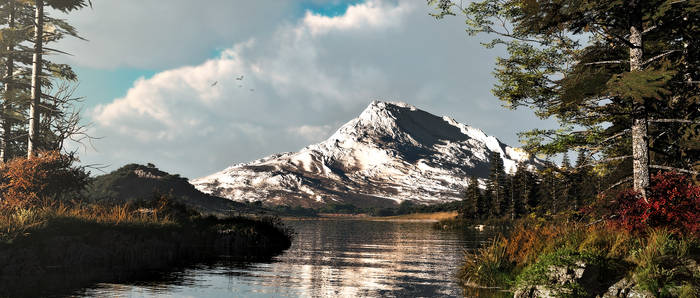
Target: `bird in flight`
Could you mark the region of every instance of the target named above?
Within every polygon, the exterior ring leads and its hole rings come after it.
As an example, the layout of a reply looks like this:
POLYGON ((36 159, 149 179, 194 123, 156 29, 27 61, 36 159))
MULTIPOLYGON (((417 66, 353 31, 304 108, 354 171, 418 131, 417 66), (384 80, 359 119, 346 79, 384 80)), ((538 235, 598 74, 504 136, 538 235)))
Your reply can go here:
POLYGON ((218 81, 216 81, 212 83, 211 86, 212 87, 216 86, 218 83, 218 81))
POLYGON ((236 77, 236 80, 240 80, 239 81, 243 80, 244 76, 243 75, 239 75, 241 76, 236 77))

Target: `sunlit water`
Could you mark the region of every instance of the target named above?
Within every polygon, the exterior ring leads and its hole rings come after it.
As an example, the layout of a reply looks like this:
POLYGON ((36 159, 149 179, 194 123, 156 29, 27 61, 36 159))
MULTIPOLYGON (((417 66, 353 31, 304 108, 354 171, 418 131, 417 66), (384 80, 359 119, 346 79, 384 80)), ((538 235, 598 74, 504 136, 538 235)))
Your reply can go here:
POLYGON ((161 273, 150 281, 135 282, 128 284, 102 284, 76 292, 76 296, 121 297, 363 297, 367 296, 416 297, 462 296, 463 292, 455 277, 465 249, 473 248, 490 237, 494 233, 473 231, 466 233, 443 232, 431 229, 431 223, 421 222, 391 222, 356 220, 301 220, 287 222, 297 233, 291 248, 268 263, 232 263, 223 261, 212 265, 199 265, 167 273, 161 273))

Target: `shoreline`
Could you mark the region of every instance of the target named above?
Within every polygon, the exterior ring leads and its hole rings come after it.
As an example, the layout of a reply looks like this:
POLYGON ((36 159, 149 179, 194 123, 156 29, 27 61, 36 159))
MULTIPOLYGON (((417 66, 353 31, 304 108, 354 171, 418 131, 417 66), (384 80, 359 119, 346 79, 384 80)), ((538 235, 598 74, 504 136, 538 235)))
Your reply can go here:
POLYGON ((188 221, 170 224, 162 224, 104 223, 63 216, 48 219, 22 236, 0 244, 0 296, 17 297, 29 297, 60 293, 68 295, 77 290, 98 283, 125 282, 154 271, 166 271, 170 269, 218 259, 223 256, 240 261, 265 261, 282 252, 291 245, 291 235, 272 221, 244 218, 232 218, 220 219, 212 217, 198 218, 188 221))
POLYGON ((284 220, 292 221, 297 220, 355 220, 378 221, 405 222, 416 222, 435 223, 441 220, 454 218, 458 215, 456 211, 450 212, 415 213, 392 216, 371 216, 367 214, 342 214, 338 213, 334 214, 330 213, 321 213, 316 217, 298 217, 288 216, 280 217, 284 220))

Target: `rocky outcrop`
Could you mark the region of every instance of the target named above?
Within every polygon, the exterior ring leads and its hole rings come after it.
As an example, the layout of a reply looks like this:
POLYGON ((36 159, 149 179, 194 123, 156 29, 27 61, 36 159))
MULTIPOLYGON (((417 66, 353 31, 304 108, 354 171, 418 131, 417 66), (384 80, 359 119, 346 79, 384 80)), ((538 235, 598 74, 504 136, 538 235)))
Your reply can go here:
POLYGON ((601 286, 599 282, 600 268, 595 265, 587 264, 578 260, 573 265, 567 266, 551 266, 547 268, 544 280, 540 280, 540 284, 534 285, 522 285, 517 288, 514 293, 514 297, 519 298, 552 297, 571 296, 577 296, 584 292, 591 294, 601 286))
POLYGON ((607 298, 619 297, 624 298, 650 298, 655 296, 650 293, 638 290, 635 287, 636 284, 629 278, 625 277, 609 287, 607 291, 600 297, 607 298))

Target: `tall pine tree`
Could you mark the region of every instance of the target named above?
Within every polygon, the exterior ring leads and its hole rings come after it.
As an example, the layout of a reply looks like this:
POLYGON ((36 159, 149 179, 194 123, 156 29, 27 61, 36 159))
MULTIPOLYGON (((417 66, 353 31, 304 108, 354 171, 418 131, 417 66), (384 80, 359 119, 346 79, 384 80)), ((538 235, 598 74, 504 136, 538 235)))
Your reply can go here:
POLYGON ((473 219, 481 217, 481 213, 479 213, 484 211, 480 205, 483 204, 483 201, 480 188, 479 187, 479 183, 476 177, 471 176, 467 187, 466 194, 462 207, 459 212, 461 217, 467 219, 473 219))
POLYGON ((492 214, 496 216, 501 216, 506 214, 510 201, 508 195, 507 179, 502 158, 500 152, 494 151, 490 159, 490 172, 487 190, 489 193, 493 210, 492 209, 492 214))
POLYGON ((628 159, 627 175, 632 177, 634 189, 644 196, 649 186, 649 169, 669 169, 696 174, 700 163, 690 164, 692 153, 700 149, 700 134, 697 128, 700 123, 700 50, 700 7, 699 1, 657 0, 596 0, 580 1, 560 0, 480 0, 461 7, 461 1, 429 0, 437 9, 436 18, 462 13, 466 16, 469 35, 484 33, 498 35, 486 47, 504 45, 508 55, 497 60, 495 73, 498 83, 493 92, 511 108, 530 107, 542 118, 556 117, 563 127, 553 130, 537 129, 523 134, 529 150, 547 154, 561 153, 570 150, 585 149, 601 163, 628 159))

